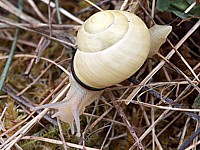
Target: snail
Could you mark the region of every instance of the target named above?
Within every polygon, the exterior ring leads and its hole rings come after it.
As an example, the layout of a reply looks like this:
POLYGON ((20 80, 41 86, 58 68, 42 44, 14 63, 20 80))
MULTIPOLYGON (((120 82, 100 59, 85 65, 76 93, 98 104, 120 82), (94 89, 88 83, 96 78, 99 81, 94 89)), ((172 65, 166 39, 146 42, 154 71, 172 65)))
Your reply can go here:
POLYGON ((72 134, 74 134, 74 119, 77 131, 77 136, 81 136, 80 129, 80 122, 79 117, 84 111, 86 106, 90 105, 94 101, 99 98, 105 88, 121 82, 132 76, 143 64, 147 58, 148 54, 153 55, 166 40, 166 38, 173 28, 169 26, 154 25, 151 29, 148 29, 144 22, 136 15, 125 11, 115 10, 107 10, 105 11, 97 12, 84 22, 84 23, 77 33, 77 44, 78 48, 74 56, 72 64, 72 72, 70 78, 70 82, 71 86, 66 96, 63 101, 52 104, 48 104, 36 107, 33 109, 52 108, 59 110, 51 117, 57 117, 61 120, 70 124, 72 134))

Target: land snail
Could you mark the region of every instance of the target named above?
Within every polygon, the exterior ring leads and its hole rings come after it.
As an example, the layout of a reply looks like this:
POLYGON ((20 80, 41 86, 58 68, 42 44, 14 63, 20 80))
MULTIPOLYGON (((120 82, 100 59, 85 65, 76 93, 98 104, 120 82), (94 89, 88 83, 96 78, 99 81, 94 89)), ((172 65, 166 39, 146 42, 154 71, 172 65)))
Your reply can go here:
POLYGON ((152 28, 148 29, 144 22, 137 16, 129 12, 116 10, 105 10, 92 15, 89 19, 87 19, 79 30, 77 36, 77 42, 78 48, 73 59, 72 66, 72 74, 70 78, 70 82, 71 86, 65 98, 60 102, 35 107, 35 109, 39 109, 47 107, 57 109, 57 112, 51 117, 57 117, 61 120, 70 124, 72 134, 74 134, 74 119, 77 131, 77 136, 81 136, 80 129, 80 122, 79 117, 84 111, 86 106, 90 105, 94 101, 99 98, 102 93, 104 88, 117 84, 125 80, 134 74, 143 64, 149 55, 153 55, 166 40, 166 38, 173 28, 169 26, 154 25, 152 28))

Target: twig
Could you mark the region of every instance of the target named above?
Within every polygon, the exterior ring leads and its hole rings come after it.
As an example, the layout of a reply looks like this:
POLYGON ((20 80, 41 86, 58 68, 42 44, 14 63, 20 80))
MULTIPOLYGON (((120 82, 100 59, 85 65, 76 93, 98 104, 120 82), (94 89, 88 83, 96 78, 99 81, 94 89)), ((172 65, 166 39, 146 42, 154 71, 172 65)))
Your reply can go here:
MULTIPOLYGON (((80 24, 83 24, 83 21, 80 19, 76 17, 64 9, 63 8, 59 8, 59 11, 64 15, 68 17, 76 22, 80 24)), ((39 0, 46 4, 48 4, 49 2, 49 0, 39 0)), ((51 2, 50 2, 50 6, 54 8, 55 8, 55 3, 51 2)))
POLYGON ((121 6, 120 10, 125 10, 126 5, 127 7, 128 1, 129 0, 124 0, 123 4, 121 6))
POLYGON ((51 9, 50 4, 51 0, 49 0, 48 7, 48 18, 49 32, 49 36, 52 37, 52 25, 51 27, 52 23, 52 18, 51 18, 53 11, 51 14, 51 9))
MULTIPOLYGON (((26 41, 18 39, 18 43, 21 44, 29 46, 34 48, 38 46, 34 43, 29 41, 26 41)), ((0 39, 2 39, 10 41, 14 41, 14 38, 13 38, 9 36, 0 35, 0 39)))
MULTIPOLYGON (((166 132, 166 129, 172 125, 176 120, 177 122, 177 118, 178 119, 181 117, 182 113, 179 113, 173 120, 169 122, 169 124, 164 127, 157 135, 158 138, 165 130, 166 132)), ((151 141, 145 146, 147 147, 153 142, 151 141)))
MULTIPOLYGON (((47 30, 49 29, 49 25, 44 23, 36 23, 32 24, 24 23, 18 23, 3 17, 1 15, 2 19, 4 18, 4 20, 7 20, 13 24, 19 27, 20 27, 24 28, 22 27, 33 29, 43 30, 47 30)), ((69 30, 69 29, 77 31, 80 27, 80 25, 76 25, 68 24, 64 25, 52 24, 52 30, 69 30)), ((0 29, 13 29, 17 28, 15 26, 4 23, 0 23, 0 29)))
MULTIPOLYGON (((145 86, 141 86, 141 89, 145 91, 147 91, 152 95, 156 97, 165 101, 165 103, 167 103, 171 105, 176 108, 182 108, 183 106, 175 102, 171 99, 167 97, 162 97, 162 94, 158 92, 157 91, 152 89, 145 86)), ((197 115, 197 114, 190 112, 184 112, 185 114, 191 117, 191 118, 196 120, 196 121, 200 122, 200 116, 197 115)), ((130 79, 129 77, 129 81, 134 83, 135 84, 139 84, 140 82, 136 79, 135 78, 133 75, 130 79)))
MULTIPOLYGON (((103 141, 101 145, 101 150, 104 149, 104 146, 107 140, 110 133, 113 128, 114 123, 112 122, 109 128, 103 141)), ((114 121, 117 116, 117 111, 115 111, 115 113, 113 117, 113 119, 114 121)))
MULTIPOLYGON (((96 8, 94 6, 90 6, 90 7, 85 8, 81 10, 76 13, 76 16, 80 15, 96 8)), ((100 6, 104 4, 109 3, 112 1, 110 0, 105 0, 101 1, 95 4, 98 6, 100 6)))
MULTIPOLYGON (((79 144, 82 143, 84 147, 85 145, 85 135, 89 127, 93 117, 91 116, 90 117, 88 121, 87 125, 84 130, 82 134, 82 138, 80 142, 79 143, 79 144)), ((93 115, 94 115, 95 112, 99 101, 99 99, 95 101, 95 106, 94 107, 91 115, 93 115)))
POLYGON ((57 41, 67 45, 73 48, 76 48, 76 45, 73 44, 59 39, 52 36, 50 36, 40 31, 33 30, 26 27, 20 26, 16 25, 18 24, 13 24, 15 23, 8 21, 10 20, 5 20, 1 15, 0 17, 0 21, 5 23, 19 28, 24 30, 36 33, 44 36, 49 38, 49 39, 57 41))
POLYGON ((194 143, 188 147, 183 150, 197 150, 197 147, 200 143, 200 141, 198 141, 194 143))
MULTIPOLYGON (((1 150, 10 149, 13 145, 13 144, 20 140, 22 137, 23 136, 39 121, 49 110, 49 108, 44 109, 39 115, 38 115, 29 122, 16 132, 1 145, 0 144, 0 148, 1 150)), ((69 88, 70 85, 68 84, 58 96, 56 97, 55 98, 52 102, 53 103, 57 102, 69 88)))
MULTIPOLYGON (((103 121, 112 122, 116 124, 116 125, 125 126, 126 126, 125 123, 124 123, 114 120, 106 118, 102 118, 103 121)), ((83 113, 83 115, 89 116, 94 118, 98 118, 102 116, 98 116, 87 113, 83 113)))
MULTIPOLYGON (((152 132, 152 149, 155 149, 155 139, 157 139, 157 135, 156 137, 155 131, 155 127, 153 127, 152 132)), ((151 123, 154 124, 155 118, 155 110, 153 106, 151 109, 151 123)), ((150 97, 151 101, 151 104, 154 105, 154 101, 153 96, 150 97)), ((160 141, 159 144, 160 146, 160 141)), ((157 141, 158 141, 159 140, 157 140, 157 141)))
MULTIPOLYGON (((28 107, 29 109, 33 107, 33 103, 29 103, 32 101, 27 102, 24 98, 24 96, 21 97, 20 95, 20 97, 16 95, 17 91, 12 91, 9 89, 8 88, 6 85, 2 90, 9 95, 15 100, 19 103, 23 105, 24 106, 28 107)), ((45 115, 44 118, 46 120, 52 124, 56 126, 57 126, 57 124, 54 118, 53 120, 49 115, 45 115)), ((42 112, 39 110, 35 111, 39 114, 42 112)))
MULTIPOLYGON (((26 140, 32 140, 30 139, 35 140, 51 143, 54 144, 62 145, 63 143, 64 142, 52 139, 40 137, 32 136, 26 136, 21 139, 26 140)), ((67 145, 74 148, 78 149, 82 149, 83 147, 80 145, 67 142, 66 143, 67 145)), ((99 150, 99 149, 87 147, 84 147, 88 150, 99 150)))
MULTIPOLYGON (((182 99, 184 99, 184 96, 183 95, 187 93, 188 94, 189 94, 194 90, 190 90, 190 88, 193 86, 190 84, 188 85, 187 86, 177 97, 176 96, 175 102, 177 102, 181 100, 182 99)), ((195 71, 200 65, 200 61, 193 69, 195 71)), ((198 86, 198 82, 196 83, 193 82, 197 79, 195 78, 191 81, 195 84, 197 85, 195 86, 198 86)), ((197 75, 199 78, 200 74, 200 73, 198 73, 197 75)), ((187 96, 186 94, 185 97, 187 96)))
POLYGON ((67 147, 64 137, 61 125, 61 123, 58 117, 57 116, 57 121, 60 133, 60 136, 63 143, 64 150, 67 150, 67 147))
POLYGON ((85 1, 100 11, 102 11, 104 10, 89 0, 85 0, 85 1))
MULTIPOLYGON (((158 123, 159 122, 162 120, 163 120, 164 117, 167 113, 168 115, 169 110, 165 110, 155 121, 152 125, 151 123, 151 126, 141 135, 143 136, 140 136, 139 140, 142 141, 146 136, 146 134, 147 136, 150 132, 158 123)), ((134 143, 129 150, 130 150, 134 149, 137 143, 134 143)))
MULTIPOLYGON (((63 67, 57 63, 49 59, 44 57, 40 57, 40 59, 47 61, 53 64, 59 68, 63 71, 68 75, 70 75, 70 73, 63 67)), ((14 58, 26 57, 29 58, 36 58, 36 56, 27 54, 18 54, 14 55, 14 58)), ((3 59, 5 59, 9 57, 7 56, 0 56, 0 60, 3 59)))
POLYGON ((180 138, 179 145, 178 147, 180 147, 182 144, 184 140, 184 138, 186 135, 186 133, 188 128, 188 124, 190 120, 190 117, 188 117, 186 121, 183 129, 182 134, 180 138))
POLYGON ((186 14, 196 5, 196 1, 195 1, 183 12, 186 14))
MULTIPOLYGON (((158 71, 162 68, 165 63, 165 62, 163 59, 143 80, 140 84, 143 85, 145 85, 158 71)), ((180 41, 176 44, 175 49, 178 49, 188 38, 200 25, 200 19, 187 33, 180 41)), ((127 98, 128 100, 129 98, 129 101, 126 102, 126 104, 129 104, 130 103, 130 98, 132 100, 142 88, 143 87, 139 87, 135 88, 132 92, 127 98)), ((173 48, 167 55, 167 56, 164 58, 168 60, 174 55, 175 51, 173 48)))
MULTIPOLYGON (((200 94, 200 89, 197 85, 193 84, 189 77, 187 77, 187 75, 177 67, 168 60, 164 58, 161 54, 158 53, 159 58, 160 57, 165 61, 173 68, 180 74, 183 76, 184 76, 184 78, 197 90, 200 94)), ((198 77, 199 76, 195 75, 197 78, 196 78, 198 81, 198 77)))
POLYGON ((193 139, 200 134, 200 128, 198 128, 198 130, 190 135, 190 137, 182 144, 178 150, 185 150, 190 144, 191 142, 192 144, 193 139))
POLYGON ((48 22, 48 20, 40 11, 37 6, 34 2, 33 0, 27 0, 27 1, 32 7, 35 12, 44 22, 48 22))
POLYGON ((159 106, 151 104, 145 103, 146 102, 136 101, 132 101, 131 103, 140 105, 145 106, 151 108, 157 108, 162 109, 175 111, 190 112, 200 112, 200 109, 191 109, 177 108, 163 106, 159 106))
POLYGON ((39 42, 37 47, 34 52, 34 55, 38 57, 36 58, 31 59, 31 60, 27 68, 23 74, 23 75, 27 76, 30 72, 34 64, 34 62, 37 63, 39 62, 40 56, 42 52, 43 51, 48 47, 51 42, 49 39, 43 36, 42 36, 39 42))
POLYGON ((39 23, 39 21, 34 18, 31 17, 23 13, 18 9, 11 3, 7 0, 1 0, 0 3, 0 7, 1 7, 6 10, 12 14, 16 15, 18 17, 23 20, 27 21, 27 22, 31 23, 35 22, 33 23, 39 23))
POLYGON ((95 127, 93 126, 96 126, 101 119, 102 121, 103 117, 104 117, 111 111, 113 107, 112 106, 106 110, 98 119, 94 121, 88 129, 88 130, 92 130, 91 129, 95 127))
POLYGON ((115 99, 114 94, 113 96, 112 92, 109 92, 110 99, 111 99, 114 106, 118 112, 121 117, 123 121, 126 125, 127 128, 137 144, 139 149, 144 150, 144 148, 141 142, 141 141, 137 136, 131 125, 128 120, 124 112, 115 99))
POLYGON ((172 47, 173 47, 173 48, 176 52, 177 54, 181 59, 187 67, 191 72, 198 82, 200 83, 200 81, 198 77, 191 67, 190 66, 185 59, 181 54, 178 50, 177 52, 177 49, 174 47, 173 46, 171 42, 168 40, 168 42, 171 46, 172 47))
POLYGON ((151 11, 152 9, 151 15, 152 20, 154 18, 155 10, 155 0, 153 0, 152 3, 152 8, 151 11))

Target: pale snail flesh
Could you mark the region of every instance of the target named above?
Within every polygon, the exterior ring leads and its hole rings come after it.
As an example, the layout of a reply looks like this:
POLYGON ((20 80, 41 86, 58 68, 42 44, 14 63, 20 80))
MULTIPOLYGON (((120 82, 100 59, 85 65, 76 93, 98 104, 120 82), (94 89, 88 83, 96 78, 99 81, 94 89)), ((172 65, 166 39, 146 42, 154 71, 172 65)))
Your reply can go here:
POLYGON ((95 100, 99 98, 103 91, 102 89, 113 85, 119 83, 133 75, 143 64, 147 58, 149 53, 154 54, 159 48, 166 40, 167 35, 171 32, 172 28, 171 26, 164 26, 156 25, 149 30, 142 20, 137 16, 129 12, 116 10, 108 10, 99 12, 93 15, 88 19, 85 22, 79 30, 77 36, 77 42, 78 48, 73 59, 72 72, 73 75, 70 78, 71 87, 67 95, 62 102, 35 107, 34 109, 39 109, 48 107, 57 109, 58 111, 52 116, 58 118, 63 121, 69 123, 73 134, 74 134, 74 128, 73 123, 75 119, 77 131, 77 136, 80 136, 80 123, 79 116, 84 112, 85 108, 95 100))

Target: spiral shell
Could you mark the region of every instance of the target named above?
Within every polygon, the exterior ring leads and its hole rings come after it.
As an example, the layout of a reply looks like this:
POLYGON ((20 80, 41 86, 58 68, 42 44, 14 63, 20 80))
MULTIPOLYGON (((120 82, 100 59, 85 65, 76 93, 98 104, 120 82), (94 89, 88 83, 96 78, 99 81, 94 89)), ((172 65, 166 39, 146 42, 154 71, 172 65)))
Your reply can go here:
POLYGON ((144 23, 140 18, 133 14, 128 12, 116 10, 109 11, 105 11, 99 12, 91 16, 83 25, 78 32, 77 37, 77 41, 78 49, 75 54, 73 62, 73 66, 74 72, 77 78, 84 84, 91 87, 98 89, 105 88, 120 82, 126 79, 136 72, 142 65, 145 61, 148 55, 150 47, 150 35, 148 29, 144 23))

